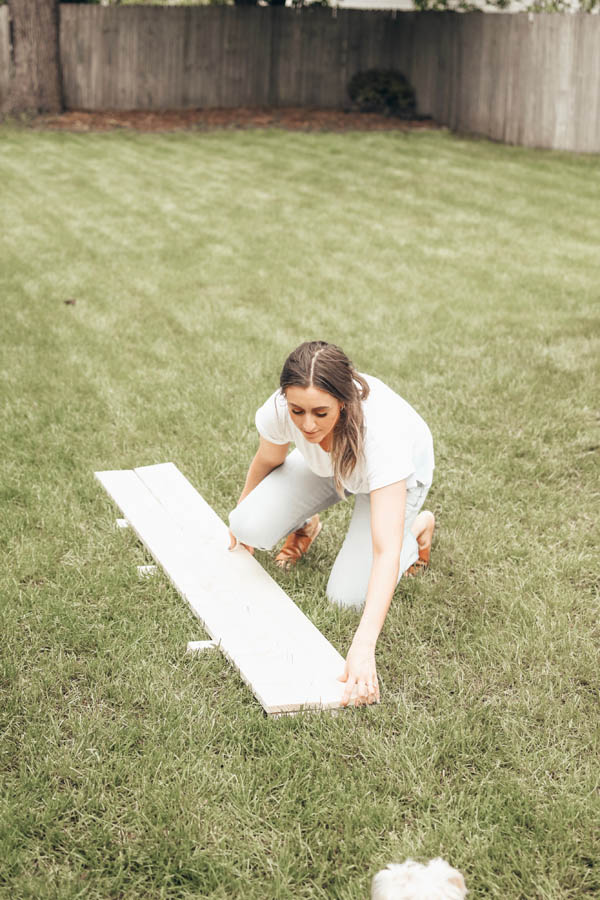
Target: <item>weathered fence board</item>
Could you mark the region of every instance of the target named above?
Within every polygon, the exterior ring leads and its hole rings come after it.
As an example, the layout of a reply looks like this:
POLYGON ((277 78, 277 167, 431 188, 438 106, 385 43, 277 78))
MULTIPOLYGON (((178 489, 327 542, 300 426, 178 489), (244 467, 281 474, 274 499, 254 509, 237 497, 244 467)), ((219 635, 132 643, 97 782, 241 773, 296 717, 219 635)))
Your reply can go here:
MULTIPOLYGON (((600 16, 584 14, 506 14, 434 12, 405 12, 273 7, 159 7, 62 4, 60 19, 61 61, 66 108, 86 109, 149 109, 254 106, 307 106, 341 108, 348 104, 347 83, 355 72, 374 67, 404 70, 416 88, 419 111, 456 130, 477 133, 510 143, 600 153, 600 16)), ((7 91, 10 64, 8 9, 0 6, 0 104, 7 91)))
POLYGON ((573 145, 579 150, 585 152, 600 152, 600 22, 596 16, 588 28, 588 17, 578 17, 575 56, 577 62, 573 104, 574 128, 573 145))
POLYGON ((463 15, 441 13, 443 22, 438 43, 438 64, 431 112, 437 121, 455 130, 481 134, 510 143, 583 152, 600 152, 600 17, 583 14, 570 15, 540 14, 530 19, 527 14, 495 16, 478 13, 463 15))
POLYGON ((9 83, 10 63, 10 42, 9 19, 8 7, 5 4, 0 7, 0 110, 2 110, 7 97, 9 83))

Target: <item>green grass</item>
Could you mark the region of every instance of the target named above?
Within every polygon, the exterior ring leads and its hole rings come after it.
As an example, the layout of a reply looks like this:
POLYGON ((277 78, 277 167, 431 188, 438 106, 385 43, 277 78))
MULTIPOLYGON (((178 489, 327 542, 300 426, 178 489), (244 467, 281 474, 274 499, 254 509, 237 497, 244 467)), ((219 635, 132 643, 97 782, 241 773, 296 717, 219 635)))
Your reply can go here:
MULTIPOLYGON (((390 861, 441 855, 463 871, 474 898, 600 898, 598 538, 600 159, 512 148, 435 133, 293 134, 278 131, 159 135, 38 133, 6 127, 0 131, 2 343, 1 512, 0 896, 9 898, 232 898, 367 898, 373 872, 390 861), (434 431, 438 465, 429 503, 438 520, 432 570, 398 589, 376 652, 383 700, 377 708, 270 720, 222 657, 186 658, 185 642, 205 635, 164 576, 140 582, 135 567, 147 558, 131 534, 114 529, 117 512, 93 477, 93 471, 173 460, 224 518, 236 501, 256 442, 252 414, 275 386, 284 355, 300 341, 319 337, 340 343, 360 369, 382 377, 418 408, 434 431)), ((351 511, 349 502, 331 509, 316 547, 287 580, 263 562, 342 654, 347 650, 358 616, 329 606, 324 587, 351 511)))

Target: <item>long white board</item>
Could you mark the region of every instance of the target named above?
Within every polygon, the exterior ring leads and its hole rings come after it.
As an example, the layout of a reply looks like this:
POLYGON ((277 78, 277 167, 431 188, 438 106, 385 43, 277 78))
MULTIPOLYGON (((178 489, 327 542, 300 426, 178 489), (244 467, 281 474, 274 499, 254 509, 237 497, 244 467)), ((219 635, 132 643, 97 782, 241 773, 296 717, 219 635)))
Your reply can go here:
POLYGON ((340 708, 344 685, 337 680, 344 667, 344 659, 251 554, 241 547, 230 553, 228 528, 173 463, 166 463, 127 470, 95 472, 96 477, 120 509, 126 520, 200 620, 208 633, 235 666, 268 714, 292 713, 305 709, 333 709, 340 708))

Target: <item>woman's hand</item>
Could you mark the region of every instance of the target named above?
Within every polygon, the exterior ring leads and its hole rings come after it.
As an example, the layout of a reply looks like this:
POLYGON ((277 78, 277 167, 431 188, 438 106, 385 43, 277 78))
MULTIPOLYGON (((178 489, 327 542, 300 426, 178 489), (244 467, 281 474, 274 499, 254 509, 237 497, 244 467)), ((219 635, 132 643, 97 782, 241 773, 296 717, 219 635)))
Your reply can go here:
POLYGON ((380 695, 375 662, 375 644, 354 639, 347 656, 344 671, 338 680, 347 683, 341 702, 342 706, 347 706, 355 687, 357 689, 354 701, 355 706, 370 704, 380 700, 380 695))
POLYGON ((241 543, 237 539, 229 529, 230 545, 228 549, 231 551, 235 550, 238 545, 243 547, 252 555, 254 555, 255 549, 248 545, 241 543))

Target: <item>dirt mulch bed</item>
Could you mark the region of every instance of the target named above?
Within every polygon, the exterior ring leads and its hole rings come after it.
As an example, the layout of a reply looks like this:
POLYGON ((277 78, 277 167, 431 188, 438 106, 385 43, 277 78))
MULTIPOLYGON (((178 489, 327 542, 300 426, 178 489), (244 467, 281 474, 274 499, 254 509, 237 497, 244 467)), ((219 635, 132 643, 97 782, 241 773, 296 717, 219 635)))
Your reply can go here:
POLYGON ((58 115, 38 116, 32 123, 33 127, 49 130, 59 130, 79 132, 109 131, 119 129, 130 129, 143 132, 160 132, 184 130, 267 128, 275 127, 295 131, 377 131, 425 129, 439 128, 431 119, 405 120, 372 113, 347 112, 338 110, 291 108, 251 108, 172 110, 158 112, 136 111, 105 111, 101 112, 71 111, 58 115))

